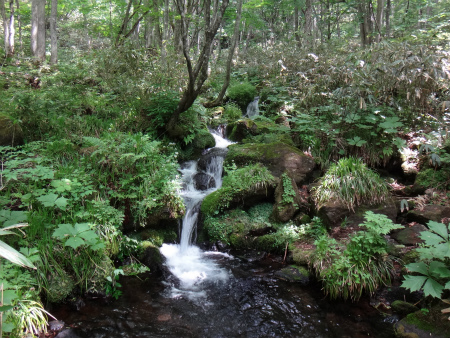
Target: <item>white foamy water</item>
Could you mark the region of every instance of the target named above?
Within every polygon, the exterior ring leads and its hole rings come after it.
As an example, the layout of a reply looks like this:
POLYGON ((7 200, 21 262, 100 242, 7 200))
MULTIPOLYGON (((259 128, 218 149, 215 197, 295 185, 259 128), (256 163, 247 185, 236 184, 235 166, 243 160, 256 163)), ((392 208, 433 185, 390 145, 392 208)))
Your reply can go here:
MULTIPOLYGON (((210 158, 201 174, 214 178, 215 186, 205 191, 196 190, 195 177, 199 172, 197 161, 192 161, 184 163, 180 171, 182 173, 183 189, 180 193, 184 200, 186 206, 186 210, 182 225, 180 244, 176 245, 164 244, 159 251, 166 257, 166 265, 170 271, 179 281, 179 285, 172 285, 170 293, 172 297, 178 297, 183 296, 194 301, 201 299, 203 302, 206 297, 206 293, 203 288, 204 285, 210 283, 219 283, 227 281, 229 277, 229 273, 218 265, 214 260, 215 254, 208 252, 204 252, 195 246, 191 245, 195 232, 200 206, 202 201, 207 195, 220 188, 222 183, 223 155, 218 155, 210 158)), ((211 132, 216 141, 216 148, 226 148, 231 142, 222 137, 220 133, 216 131, 211 132)))
MULTIPOLYGON (((229 273, 218 265, 211 257, 218 255, 218 253, 204 252, 198 247, 191 245, 186 249, 181 251, 180 245, 168 244, 163 244, 160 250, 162 254, 166 257, 166 265, 171 272, 179 281, 179 287, 172 286, 171 293, 172 298, 184 296, 194 301, 205 298, 206 294, 202 287, 206 283, 219 283, 226 282, 229 278, 229 273)), ((232 258, 230 255, 222 254, 224 257, 232 258)))

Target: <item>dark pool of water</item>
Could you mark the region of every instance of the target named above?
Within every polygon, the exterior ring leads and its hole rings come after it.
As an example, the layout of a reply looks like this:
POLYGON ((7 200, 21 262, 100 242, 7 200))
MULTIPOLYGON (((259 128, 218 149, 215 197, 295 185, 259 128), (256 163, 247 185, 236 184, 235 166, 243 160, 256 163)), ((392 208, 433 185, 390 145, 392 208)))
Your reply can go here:
POLYGON ((125 277, 121 279, 123 295, 119 299, 108 303, 103 300, 86 299, 84 307, 77 311, 68 305, 61 305, 51 310, 56 317, 72 327, 81 338, 156 337, 217 338, 234 337, 257 338, 261 337, 344 338, 376 337, 385 338, 394 337, 390 321, 369 305, 369 299, 363 299, 357 303, 327 300, 317 287, 305 286, 276 279, 273 274, 277 263, 269 260, 263 262, 253 263, 240 259, 228 259, 220 256, 215 258, 221 266, 231 272, 229 280, 225 283, 213 283, 202 285, 203 295, 194 300, 186 294, 174 297, 172 291, 177 282, 173 277, 157 278, 150 273, 135 277, 125 277))

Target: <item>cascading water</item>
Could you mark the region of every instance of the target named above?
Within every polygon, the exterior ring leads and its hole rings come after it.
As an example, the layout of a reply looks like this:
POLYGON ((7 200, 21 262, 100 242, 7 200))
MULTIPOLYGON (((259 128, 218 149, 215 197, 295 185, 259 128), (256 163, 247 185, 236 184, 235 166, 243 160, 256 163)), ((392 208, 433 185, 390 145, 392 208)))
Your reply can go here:
POLYGON ((222 179, 223 161, 227 146, 232 143, 225 139, 221 133, 217 131, 211 131, 212 136, 216 139, 216 144, 215 148, 209 149, 202 161, 202 169, 199 169, 199 165, 198 161, 190 161, 183 164, 180 170, 182 174, 183 186, 181 194, 185 202, 186 211, 182 224, 180 243, 179 245, 174 245, 164 244, 161 248, 161 252, 166 258, 166 264, 170 271, 177 279, 179 283, 178 287, 173 286, 171 292, 171 296, 174 297, 185 294, 189 299, 196 300, 205 296, 204 292, 201 290, 200 285, 205 282, 218 282, 228 280, 228 272, 222 269, 210 258, 213 253, 209 252, 204 252, 197 247, 191 244, 196 227, 199 212, 202 200, 209 194, 220 188, 222 184, 222 179))
POLYGON ((259 97, 255 97, 253 101, 247 106, 246 115, 248 118, 252 119, 259 115, 259 107, 258 103, 259 101, 259 97))

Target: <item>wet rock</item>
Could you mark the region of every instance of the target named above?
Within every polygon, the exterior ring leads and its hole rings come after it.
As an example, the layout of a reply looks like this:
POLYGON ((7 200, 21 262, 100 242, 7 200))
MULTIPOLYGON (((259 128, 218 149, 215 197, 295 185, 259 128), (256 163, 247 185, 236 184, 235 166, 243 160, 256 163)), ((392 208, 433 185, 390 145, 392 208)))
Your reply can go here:
POLYGON ((53 331, 59 331, 63 329, 65 325, 66 324, 62 321, 57 320, 53 320, 53 321, 48 322, 49 329, 53 331))
POLYGON ((141 259, 142 264, 143 264, 149 268, 150 268, 150 272, 155 274, 158 276, 162 275, 164 271, 163 264, 163 260, 164 258, 160 252, 159 248, 155 246, 148 246, 145 250, 142 258, 141 259))
POLYGON ((278 271, 273 275, 277 278, 285 281, 292 282, 300 283, 301 285, 305 285, 309 284, 311 276, 310 272, 304 267, 300 266, 289 266, 285 268, 284 268, 279 271, 278 271))
POLYGON ((411 313, 394 325, 396 337, 403 338, 427 338, 431 337, 438 338, 450 338, 450 323, 443 314, 440 313, 440 309, 434 308, 428 312, 416 311, 418 312, 411 313))
POLYGON ((212 148, 202 155, 198 161, 197 165, 199 169, 205 171, 207 170, 207 166, 211 163, 212 158, 217 157, 223 157, 223 158, 227 155, 228 149, 226 148, 212 148))
POLYGON ((417 222, 422 224, 426 224, 430 221, 441 222, 443 218, 450 218, 450 207, 443 206, 439 205, 426 205, 420 210, 417 209, 409 211, 406 217, 408 222, 417 222))
POLYGON ((415 246, 424 241, 419 237, 422 231, 427 231, 427 229, 424 225, 414 222, 407 226, 403 229, 397 230, 391 233, 391 237, 401 244, 406 245, 410 245, 415 246))
POLYGON ((260 163, 267 167, 275 177, 280 177, 283 173, 287 172, 292 179, 298 184, 305 182, 311 177, 315 164, 314 159, 306 155, 298 149, 282 142, 276 142, 268 144, 258 144, 254 143, 230 145, 226 159, 226 163, 230 164, 233 160, 237 165, 242 166, 252 163, 260 163))
POLYGON ((216 186, 216 184, 215 179, 211 176, 205 173, 199 173, 195 174, 193 178, 194 182, 195 189, 203 191, 207 190, 216 186))
POLYGON ((371 211, 377 214, 383 214, 385 215, 394 222, 396 222, 397 214, 397 209, 394 201, 390 199, 378 205, 360 205, 355 208, 355 212, 353 212, 346 207, 343 203, 336 201, 330 201, 318 210, 319 215, 327 226, 332 227, 340 226, 343 221, 345 221, 346 226, 352 227, 363 223, 365 220, 364 216, 366 211, 371 211))
POLYGON ((66 329, 57 334, 56 338, 79 338, 81 337, 77 334, 76 334, 74 330, 70 328, 66 329))
POLYGON ((395 300, 397 301, 392 302, 391 307, 394 312, 397 313, 402 316, 402 317, 414 312, 419 311, 418 307, 408 302, 400 300, 395 300))
POLYGON ((226 129, 227 134, 229 139, 233 141, 240 142, 245 138, 252 136, 268 133, 270 133, 270 128, 274 127, 275 123, 271 121, 256 121, 251 119, 245 118, 247 119, 242 119, 235 122, 229 124, 226 129))

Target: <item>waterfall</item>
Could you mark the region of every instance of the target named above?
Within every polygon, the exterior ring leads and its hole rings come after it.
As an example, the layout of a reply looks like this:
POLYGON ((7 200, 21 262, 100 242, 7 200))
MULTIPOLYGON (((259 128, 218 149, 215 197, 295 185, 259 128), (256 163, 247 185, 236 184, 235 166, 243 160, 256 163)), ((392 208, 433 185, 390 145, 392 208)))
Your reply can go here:
POLYGON ((259 108, 258 104, 259 100, 259 97, 255 97, 253 101, 247 106, 246 116, 251 119, 252 119, 259 115, 259 108))
POLYGON ((197 247, 191 244, 194 239, 198 217, 202 200, 209 194, 220 188, 222 184, 222 174, 224 157, 226 153, 227 146, 232 143, 224 138, 224 135, 219 131, 212 130, 211 133, 216 141, 216 146, 208 151, 197 161, 190 161, 183 164, 180 169, 182 175, 183 187, 181 194, 185 202, 186 210, 182 223, 180 241, 180 245, 174 245, 164 244, 161 248, 161 252, 166 258, 166 265, 173 274, 179 280, 180 284, 179 288, 172 287, 172 296, 178 296, 184 294, 191 299, 195 299, 205 297, 198 288, 199 284, 206 280, 222 281, 228 279, 228 273, 219 268, 214 262, 207 258, 208 253, 204 253, 197 247))

